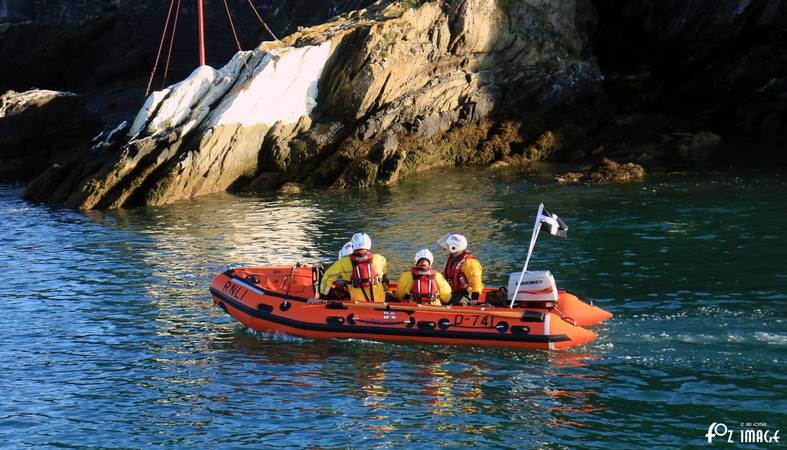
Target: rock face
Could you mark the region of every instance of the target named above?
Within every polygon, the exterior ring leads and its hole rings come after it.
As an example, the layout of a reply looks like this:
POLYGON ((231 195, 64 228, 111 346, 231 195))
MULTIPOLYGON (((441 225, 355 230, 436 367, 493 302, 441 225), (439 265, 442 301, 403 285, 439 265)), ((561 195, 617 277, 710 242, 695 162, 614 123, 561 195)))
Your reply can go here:
POLYGON ((519 151, 523 158, 537 159, 556 150, 554 135, 533 136, 529 147, 517 126, 503 126, 502 118, 542 114, 598 96, 602 76, 592 60, 584 58, 588 45, 577 11, 585 4, 573 0, 520 2, 477 0, 437 0, 412 3, 385 2, 338 17, 329 23, 299 31, 278 42, 266 42, 251 52, 239 52, 223 69, 199 68, 182 82, 150 95, 123 139, 114 137, 96 145, 92 151, 97 157, 52 169, 29 187, 27 198, 64 203, 71 207, 86 209, 142 204, 155 205, 226 189, 275 188, 287 182, 343 187, 392 183, 400 176, 441 165, 486 164, 519 151))
POLYGON ((42 192, 49 192, 55 202, 64 202, 66 206, 83 209, 118 207, 128 203, 161 204, 206 193, 224 191, 241 178, 249 178, 255 174, 259 149, 268 129, 276 123, 295 127, 302 116, 307 117, 315 103, 316 85, 330 48, 330 42, 320 45, 240 52, 225 67, 217 71, 206 65, 196 69, 189 78, 149 97, 123 138, 118 140, 114 134, 95 145, 91 151, 98 156, 90 161, 79 160, 57 169, 58 173, 46 172, 28 187, 28 197, 35 197, 42 192), (103 160, 101 166, 95 166, 98 159, 103 160))
POLYGON ((90 141, 100 130, 101 122, 96 115, 86 110, 84 98, 73 93, 42 90, 35 90, 24 92, 8 91, 0 97, 0 180, 22 180, 29 179, 40 173, 53 163, 60 162, 76 152, 81 152, 90 145, 90 141))

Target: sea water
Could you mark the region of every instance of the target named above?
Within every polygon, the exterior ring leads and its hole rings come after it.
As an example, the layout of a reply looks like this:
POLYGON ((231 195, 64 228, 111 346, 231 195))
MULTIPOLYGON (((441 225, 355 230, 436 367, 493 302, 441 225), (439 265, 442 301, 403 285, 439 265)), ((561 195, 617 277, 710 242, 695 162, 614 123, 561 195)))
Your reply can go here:
POLYGON ((495 174, 487 171, 452 170, 408 178, 395 187, 364 190, 314 190, 301 195, 213 196, 162 207, 82 213, 23 202, 21 186, 0 186, 0 262, 5 280, 0 286, 0 447, 202 448, 581 447, 609 448, 706 446, 731 444, 708 430, 731 430, 735 439, 746 429, 787 433, 787 244, 787 181, 775 175, 671 175, 629 185, 563 186, 548 182, 533 182, 521 173, 495 174), (435 241, 449 230, 464 233, 484 267, 487 286, 501 286, 523 264, 537 206, 542 201, 570 225, 567 239, 541 235, 530 267, 551 270, 560 287, 590 298, 616 317, 592 329, 600 335, 593 343, 566 351, 530 351, 493 348, 307 339, 250 332, 213 305, 207 290, 212 277, 226 266, 331 262, 354 231, 370 233, 374 250, 388 257, 392 279, 408 267, 416 250, 429 247, 444 262, 435 241))

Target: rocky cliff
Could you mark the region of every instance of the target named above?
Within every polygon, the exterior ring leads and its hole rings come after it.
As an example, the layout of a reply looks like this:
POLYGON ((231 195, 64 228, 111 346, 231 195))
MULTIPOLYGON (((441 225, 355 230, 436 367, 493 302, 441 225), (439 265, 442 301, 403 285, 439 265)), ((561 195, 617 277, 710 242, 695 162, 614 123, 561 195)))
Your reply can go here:
MULTIPOLYGON (((361 186, 394 182, 399 176, 441 165, 491 163, 512 153, 511 143, 522 139, 516 125, 503 126, 502 120, 550 110, 598 96, 602 75, 587 54, 587 38, 577 20, 582 1, 504 2, 443 0, 411 3, 384 2, 339 17, 333 21, 292 34, 280 42, 266 42, 253 51, 237 53, 221 70, 201 66, 182 82, 151 95, 121 139, 119 132, 91 149, 91 157, 53 167, 28 188, 27 197, 56 202, 83 209, 125 206, 137 204, 155 205, 227 189, 274 188, 288 181, 327 186, 361 186)), ((547 136, 539 149, 535 143, 528 157, 536 160, 556 147, 547 136)))
MULTIPOLYGON (((444 165, 511 165, 543 159, 597 160, 604 156, 646 162, 695 157, 712 158, 722 135, 769 136, 784 135, 787 72, 784 53, 787 7, 783 2, 762 0, 673 2, 598 0, 382 0, 357 10, 370 2, 352 1, 315 2, 286 0, 272 14, 277 25, 294 31, 280 42, 267 42, 225 59, 230 62, 197 69, 181 81, 152 94, 136 114, 109 114, 111 126, 81 157, 60 161, 30 185, 25 197, 84 209, 160 204, 223 190, 263 190, 298 184, 341 187, 389 184, 406 175, 444 165), (346 7, 352 10, 316 26, 295 31, 289 6, 314 13, 309 21, 346 7)), ((96 23, 107 20, 108 14, 97 13, 96 23)), ((114 83, 111 69, 104 79, 114 83)), ((111 96, 95 96, 105 103, 111 96)))

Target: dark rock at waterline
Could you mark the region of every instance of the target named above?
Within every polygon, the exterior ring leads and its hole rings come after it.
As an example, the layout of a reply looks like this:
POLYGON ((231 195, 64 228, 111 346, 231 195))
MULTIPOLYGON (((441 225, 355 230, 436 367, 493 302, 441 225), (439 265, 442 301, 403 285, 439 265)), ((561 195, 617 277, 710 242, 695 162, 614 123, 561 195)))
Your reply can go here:
POLYGON ((74 156, 75 152, 82 152, 90 145, 91 139, 101 130, 101 122, 96 114, 88 111, 83 97, 72 93, 44 90, 34 90, 23 92, 8 91, 0 97, 0 180, 24 180, 32 178, 45 170, 50 164, 61 163, 74 156))
POLYGON ((567 172, 555 176, 555 180, 561 183, 570 184, 574 184, 581 183, 586 180, 587 174, 582 172, 567 172))
POLYGON ((281 194, 285 194, 290 195, 299 194, 303 192, 305 188, 305 186, 301 184, 292 182, 287 182, 278 188, 277 192, 281 194))
POLYGON ((626 182, 639 181, 643 179, 645 175, 644 169, 641 165, 634 163, 618 163, 603 157, 601 161, 590 170, 589 178, 590 182, 597 183, 622 183, 626 182))
POLYGON ((556 181, 563 183, 581 183, 585 182, 594 183, 626 183, 644 180, 645 170, 641 165, 632 162, 626 163, 619 163, 603 157, 602 160, 585 172, 568 172, 555 177, 556 181))

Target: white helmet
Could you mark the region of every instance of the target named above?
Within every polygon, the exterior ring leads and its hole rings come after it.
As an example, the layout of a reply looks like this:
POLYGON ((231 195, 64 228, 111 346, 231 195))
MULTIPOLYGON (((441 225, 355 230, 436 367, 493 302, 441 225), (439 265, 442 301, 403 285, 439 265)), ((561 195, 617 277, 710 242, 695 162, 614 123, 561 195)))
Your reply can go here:
POLYGON ((414 259, 414 263, 417 264, 419 260, 423 259, 427 259, 428 260, 430 265, 433 263, 434 259, 432 252, 431 252, 427 249, 421 249, 415 254, 414 259))
POLYGON ((449 251, 450 253, 454 253, 462 251, 466 249, 468 242, 466 238, 462 235, 458 234, 451 234, 446 238, 442 244, 442 247, 449 251))
POLYGON ((347 256, 351 253, 353 252, 353 246, 352 242, 348 242, 344 244, 339 253, 339 258, 341 258, 347 256))
POLYGON ((357 250, 361 249, 370 250, 372 243, 370 238, 368 234, 360 232, 362 233, 355 233, 352 237, 351 242, 353 250, 357 250))

